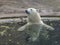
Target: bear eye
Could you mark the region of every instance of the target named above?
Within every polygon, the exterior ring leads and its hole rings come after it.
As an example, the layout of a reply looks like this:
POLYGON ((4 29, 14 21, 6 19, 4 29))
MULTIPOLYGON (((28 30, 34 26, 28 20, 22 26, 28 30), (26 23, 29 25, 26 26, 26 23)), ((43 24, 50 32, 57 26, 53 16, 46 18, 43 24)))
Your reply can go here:
POLYGON ((32 9, 31 10, 32 12, 32 9))

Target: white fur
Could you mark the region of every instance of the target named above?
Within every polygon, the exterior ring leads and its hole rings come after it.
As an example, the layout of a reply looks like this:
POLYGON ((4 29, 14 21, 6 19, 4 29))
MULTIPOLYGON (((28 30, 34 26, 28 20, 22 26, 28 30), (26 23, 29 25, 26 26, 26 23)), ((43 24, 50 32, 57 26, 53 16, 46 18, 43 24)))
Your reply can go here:
MULTIPOLYGON (((19 31, 23 31, 24 29, 26 33, 30 35, 30 38, 27 40, 32 41, 36 41, 38 39, 40 32, 41 34, 41 35, 47 32, 45 30, 47 29, 52 30, 54 29, 52 27, 45 24, 43 22, 41 19, 39 12, 36 12, 38 11, 34 8, 28 8, 27 11, 29 12, 28 17, 28 23, 23 26, 17 30, 19 31), (44 33, 41 33, 41 31, 45 31, 44 33)), ((47 37, 47 36, 46 35, 46 37, 47 37)))
POLYGON ((39 11, 38 13, 37 10, 34 8, 28 8, 27 11, 31 14, 28 14, 28 19, 30 23, 41 23, 42 25, 43 21, 41 19, 39 11))

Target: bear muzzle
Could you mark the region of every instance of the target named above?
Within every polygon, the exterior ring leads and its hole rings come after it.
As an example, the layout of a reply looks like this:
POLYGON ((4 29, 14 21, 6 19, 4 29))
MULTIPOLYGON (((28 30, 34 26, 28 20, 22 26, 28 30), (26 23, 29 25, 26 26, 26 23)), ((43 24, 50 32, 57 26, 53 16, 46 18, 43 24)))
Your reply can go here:
POLYGON ((28 14, 31 14, 26 10, 24 11, 28 14))

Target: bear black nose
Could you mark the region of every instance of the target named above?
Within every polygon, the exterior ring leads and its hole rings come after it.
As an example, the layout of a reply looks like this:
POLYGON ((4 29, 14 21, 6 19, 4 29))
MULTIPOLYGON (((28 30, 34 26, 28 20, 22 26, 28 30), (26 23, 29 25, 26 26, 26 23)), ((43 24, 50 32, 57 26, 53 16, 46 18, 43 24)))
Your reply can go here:
POLYGON ((24 11, 28 14, 31 14, 26 10, 24 11))

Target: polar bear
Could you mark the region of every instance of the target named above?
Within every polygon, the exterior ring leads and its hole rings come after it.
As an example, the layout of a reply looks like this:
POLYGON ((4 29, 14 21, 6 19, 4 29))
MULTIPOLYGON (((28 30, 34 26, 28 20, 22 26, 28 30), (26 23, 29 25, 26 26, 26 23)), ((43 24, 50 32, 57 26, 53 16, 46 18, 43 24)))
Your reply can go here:
POLYGON ((26 39, 29 41, 33 41, 33 42, 37 40, 39 36, 40 39, 39 35, 40 37, 40 35, 43 36, 44 38, 48 38, 47 32, 48 33, 47 29, 50 30, 54 30, 54 28, 44 23, 43 22, 41 19, 41 17, 38 11, 36 10, 38 9, 33 8, 29 8, 25 10, 25 11, 28 16, 28 23, 18 29, 18 31, 25 31, 29 36, 30 37, 26 39))

